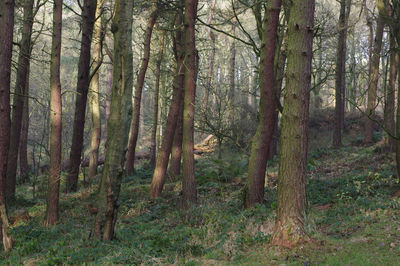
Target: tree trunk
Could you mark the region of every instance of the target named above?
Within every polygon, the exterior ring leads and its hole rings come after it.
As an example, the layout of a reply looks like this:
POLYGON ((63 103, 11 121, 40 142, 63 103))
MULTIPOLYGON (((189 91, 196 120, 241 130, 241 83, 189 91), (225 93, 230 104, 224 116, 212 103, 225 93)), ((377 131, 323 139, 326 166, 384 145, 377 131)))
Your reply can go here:
MULTIPOLYGON (((386 97, 387 97, 385 112, 385 126, 386 130, 388 130, 390 134, 395 135, 395 119, 394 115, 395 109, 395 99, 396 81, 398 72, 399 60, 399 54, 395 51, 396 43, 395 39, 391 33, 390 38, 390 59, 389 66, 390 64, 389 71, 389 85, 387 89, 386 97)), ((395 151, 395 139, 389 136, 387 136, 389 147, 391 151, 395 151)))
POLYGON ((51 119, 50 144, 50 164, 48 184, 46 218, 45 225, 50 226, 55 225, 59 217, 59 192, 61 173, 62 121, 62 105, 61 94, 60 71, 61 48, 62 28, 62 10, 63 0, 55 0, 53 7, 53 29, 51 54, 50 75, 51 99, 51 119))
POLYGON ((274 0, 269 3, 266 9, 264 17, 260 61, 260 82, 261 96, 259 110, 259 121, 257 129, 252 141, 252 146, 248 170, 248 174, 245 207, 251 207, 258 203, 263 203, 264 199, 264 193, 265 173, 267 162, 268 152, 274 131, 275 124, 276 98, 275 86, 274 64, 278 23, 282 0, 274 0))
POLYGON ((22 35, 20 45, 20 49, 16 79, 15 91, 13 99, 13 107, 11 128, 7 168, 6 191, 6 196, 8 200, 13 201, 15 198, 16 178, 18 161, 18 155, 21 133, 24 100, 26 96, 27 84, 29 70, 31 49, 31 40, 33 20, 33 0, 25 0, 23 8, 24 9, 22 35))
MULTIPOLYGON (((103 137, 103 142, 106 142, 108 135, 108 121, 110 114, 111 96, 112 91, 113 75, 113 69, 111 66, 107 71, 109 76, 107 84, 107 89, 109 93, 109 95, 106 95, 105 112, 104 135, 103 133, 102 139, 103 137)), ((106 153, 106 150, 103 152, 106 153)))
MULTIPOLYGON (((169 175, 171 179, 176 179, 181 173, 181 167, 182 145, 182 139, 183 131, 182 133, 183 125, 183 100, 181 100, 181 102, 178 115, 174 138, 172 146, 171 155, 171 159, 169 169, 169 175)), ((182 85, 183 83, 183 77, 182 79, 182 85)))
POLYGON ((22 124, 20 141, 19 152, 20 177, 21 181, 21 182, 25 182, 29 180, 29 176, 28 153, 28 149, 27 151, 28 144, 28 140, 29 118, 29 74, 28 72, 27 78, 26 89, 25 93, 27 97, 24 98, 24 102, 22 118, 22 124))
POLYGON ((278 186, 278 206, 276 222, 273 237, 273 243, 289 247, 307 239, 305 228, 306 219, 305 215, 306 207, 306 182, 307 150, 309 102, 309 91, 311 80, 311 69, 315 0, 304 0, 302 1, 293 1, 290 7, 290 16, 288 26, 288 40, 286 80, 286 87, 284 93, 284 105, 282 117, 282 126, 278 186))
POLYGON ((350 5, 347 4, 352 0, 341 0, 340 5, 340 11, 338 27, 338 38, 337 53, 335 75, 336 75, 335 84, 335 118, 333 134, 333 147, 342 147, 342 129, 344 114, 344 106, 346 83, 346 53, 347 27, 348 15, 350 11, 350 5))
POLYGON ((364 143, 369 144, 373 142, 373 121, 370 119, 374 119, 375 115, 376 102, 377 94, 377 88, 379 77, 379 71, 380 57, 382 44, 384 25, 385 25, 384 20, 381 16, 378 16, 377 26, 376 31, 373 52, 372 58, 370 63, 371 65, 371 70, 369 78, 368 99, 367 108, 366 112, 367 116, 365 119, 365 132, 364 143))
POLYGON ((0 235, 2 238, 3 246, 5 251, 11 250, 13 246, 13 238, 8 231, 8 219, 6 211, 6 205, 5 190, 7 171, 7 162, 10 137, 10 82, 11 68, 12 48, 14 21, 14 0, 4 0, 0 2, 0 25, 2 25, 2 34, 0 34, 0 116, 0 229, 0 235))
POLYGON ((157 144, 157 140, 156 140, 158 124, 159 104, 159 96, 160 84, 161 70, 161 66, 163 58, 164 50, 164 43, 165 35, 164 31, 160 31, 161 36, 160 49, 158 57, 156 64, 156 74, 155 72, 156 80, 154 96, 154 100, 153 121, 153 126, 151 136, 150 152, 151 154, 150 160, 150 164, 154 169, 155 165, 156 158, 157 144))
MULTIPOLYGON (((229 104, 229 120, 231 124, 231 127, 232 135, 236 140, 236 131, 234 127, 235 122, 235 109, 236 101, 235 84, 236 62, 236 40, 232 38, 232 41, 229 53, 230 54, 229 65, 229 98, 228 96, 229 104)), ((231 35, 235 36, 237 20, 234 17, 233 21, 231 35)))
POLYGON ((131 117, 132 107, 133 65, 132 39, 133 5, 133 1, 129 0, 115 0, 115 7, 114 20, 111 27, 114 37, 114 48, 113 79, 109 121, 108 122, 108 134, 106 144, 106 157, 98 197, 98 213, 96 218, 95 231, 97 237, 103 240, 112 240, 114 236, 114 232, 117 216, 119 203, 118 203, 122 177, 124 172, 123 168, 125 155, 124 151, 128 141, 129 122, 131 117))
MULTIPOLYGON (((209 27, 207 29, 211 43, 211 51, 209 59, 208 71, 207 84, 205 88, 205 92, 203 102, 204 116, 204 120, 207 121, 207 113, 209 100, 209 96, 210 90, 211 90, 213 85, 214 69, 215 60, 216 44, 216 39, 215 35, 209 27)), ((216 0, 212 0, 209 11, 209 16, 207 22, 207 24, 211 24, 213 17, 214 10, 216 2, 216 0)), ((179 167, 179 173, 180 171, 180 166, 179 167)), ((180 154, 179 156, 179 161, 180 159, 180 154)), ((175 171, 176 169, 172 170, 175 171)), ((180 165, 180 161, 179 164, 180 165)))
MULTIPOLYGON (((400 102, 398 98, 397 102, 396 121, 396 129, 395 127, 396 132, 396 136, 397 138, 395 142, 396 154, 396 162, 397 172, 397 176, 400 183, 400 102)), ((397 80, 398 82, 397 91, 397 95, 399 98, 400 92, 400 78, 398 78, 397 80)), ((399 46, 400 42, 400 36, 398 36, 397 39, 397 46, 399 46)), ((400 52, 398 49, 397 54, 398 58, 400 58, 400 52)), ((397 67, 400 67, 400 60, 398 60, 397 65, 397 67)))
POLYGON ((175 53, 176 64, 175 77, 174 81, 172 102, 169 109, 165 132, 164 131, 161 147, 158 154, 151 187, 150 198, 156 198, 160 196, 165 182, 165 176, 167 169, 170 154, 175 132, 177 127, 177 121, 178 119, 180 106, 182 105, 184 76, 185 70, 183 64, 184 56, 182 42, 182 33, 180 29, 182 24, 182 14, 179 13, 176 20, 176 26, 175 49, 174 53, 175 53))
POLYGON ((94 25, 93 40, 94 44, 93 59, 93 65, 92 67, 96 73, 95 72, 91 81, 91 85, 89 95, 89 103, 91 111, 92 130, 91 133, 91 147, 89 156, 88 179, 90 180, 96 176, 99 156, 99 149, 101 137, 101 127, 100 106, 99 95, 100 91, 99 84, 99 74, 101 62, 101 53, 103 38, 102 22, 102 18, 103 0, 98 0, 97 5, 95 16, 97 19, 94 25))
POLYGON ((182 203, 183 208, 189 208, 191 203, 195 203, 197 200, 197 194, 195 178, 194 159, 194 109, 195 101, 196 79, 196 57, 195 34, 195 19, 196 19, 198 0, 187 0, 185 3, 184 26, 185 31, 184 35, 185 55, 184 66, 185 70, 184 87, 184 98, 183 121, 182 155, 183 159, 183 179, 182 186, 183 190, 182 203))
POLYGON ((83 139, 85 122, 87 98, 90 82, 91 49, 91 47, 97 2, 97 0, 86 0, 84 3, 81 16, 82 16, 82 34, 80 55, 78 65, 78 71, 77 90, 75 106, 75 110, 73 130, 70 158, 69 172, 67 177, 66 192, 76 192, 78 188, 78 178, 83 146, 83 139))
MULTIPOLYGON (((275 72, 274 84, 277 104, 280 100, 282 91, 283 81, 285 72, 286 56, 287 36, 287 32, 282 30, 280 34, 278 43, 278 47, 281 49, 276 49, 275 53, 274 64, 274 74, 275 72)), ((278 122, 279 111, 277 107, 274 112, 275 119, 274 130, 273 136, 271 140, 268 152, 267 160, 271 160, 276 154, 277 156, 278 148, 279 133, 278 122)))
POLYGON ((133 117, 130 130, 131 134, 129 141, 125 167, 128 175, 133 175, 134 171, 134 164, 135 152, 139 131, 140 114, 142 93, 144 82, 150 56, 150 45, 153 28, 158 16, 158 12, 157 1, 153 5, 153 9, 148 22, 147 28, 145 33, 144 46, 144 53, 143 57, 142 62, 138 76, 136 85, 135 94, 134 104, 133 117))

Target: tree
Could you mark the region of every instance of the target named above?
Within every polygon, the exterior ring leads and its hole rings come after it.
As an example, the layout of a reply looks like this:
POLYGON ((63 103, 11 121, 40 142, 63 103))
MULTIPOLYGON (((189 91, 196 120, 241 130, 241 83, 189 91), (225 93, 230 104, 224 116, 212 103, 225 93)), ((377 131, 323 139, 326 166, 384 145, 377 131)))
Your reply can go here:
POLYGON ((16 179, 18 158, 18 154, 20 142, 24 104, 25 101, 29 77, 28 75, 29 71, 31 50, 31 40, 33 21, 33 8, 34 0, 25 0, 23 3, 23 8, 24 12, 23 19, 22 37, 19 46, 20 48, 18 60, 18 65, 16 79, 15 91, 13 99, 13 107, 11 128, 7 168, 6 197, 10 200, 14 200, 15 198, 16 179))
POLYGON ((398 73, 399 59, 399 54, 396 50, 396 41, 392 33, 390 35, 390 51, 389 74, 389 82, 386 94, 387 99, 385 106, 385 128, 393 136, 387 136, 387 142, 391 151, 395 151, 395 139, 392 137, 395 136, 395 114, 394 116, 395 109, 396 81, 398 73))
POLYGON ((290 15, 288 27, 287 67, 286 72, 286 85, 284 93, 284 104, 282 116, 282 126, 278 184, 278 206, 276 222, 273 237, 273 243, 278 245, 289 246, 296 244, 306 239, 305 225, 306 191, 307 144, 308 133, 309 91, 311 79, 311 67, 314 19, 315 0, 305 0, 303 1, 292 1, 290 5, 290 15))
POLYGON ((279 17, 282 1, 280 0, 274 0, 269 2, 265 12, 263 24, 262 41, 260 57, 260 70, 259 74, 260 82, 261 94, 259 110, 259 121, 256 132, 253 138, 249 164, 245 207, 250 207, 258 203, 263 203, 264 197, 265 169, 266 170, 268 152, 274 131, 276 115, 275 114, 277 106, 276 101, 274 64, 276 44, 277 32, 279 21, 279 17))
POLYGON ((379 77, 379 69, 381 49, 382 47, 383 32, 385 24, 384 19, 379 15, 378 17, 375 36, 372 56, 370 64, 371 69, 369 78, 368 95, 368 99, 366 112, 367 116, 365 122, 365 132, 364 143, 373 143, 373 122, 371 118, 373 119, 375 115, 376 102, 377 94, 377 89, 379 77))
POLYGON ((152 12, 150 16, 145 34, 144 43, 144 53, 139 73, 137 78, 137 82, 135 87, 134 114, 131 125, 131 136, 129 142, 127 154, 125 167, 128 174, 132 175, 134 171, 134 166, 135 152, 139 131, 140 114, 142 94, 145 77, 150 57, 150 47, 152 32, 158 16, 159 11, 157 6, 158 1, 153 2, 152 12))
POLYGON ((158 121, 159 109, 159 96, 160 84, 161 70, 161 66, 163 59, 164 52, 165 32, 162 30, 160 30, 161 37, 160 44, 160 48, 157 60, 156 61, 156 74, 155 72, 156 81, 154 95, 153 124, 151 135, 150 154, 150 166, 155 167, 157 144, 156 138, 157 134, 158 121))
MULTIPOLYGON (((207 83, 205 90, 205 92, 203 102, 204 115, 207 116, 208 105, 209 99, 209 94, 211 89, 213 85, 214 67, 215 62, 216 42, 216 37, 214 33, 209 26, 207 29, 208 33, 211 43, 211 52, 209 58, 208 72, 207 83)), ((215 5, 216 5, 216 0, 211 0, 209 12, 209 16, 207 22, 207 24, 211 24, 213 18, 215 5)), ((204 120, 207 120, 206 116, 204 120)), ((180 160, 180 155, 179 157, 179 162, 180 160)))
POLYGON ((195 101, 196 79, 196 56, 195 33, 195 24, 198 0, 185 0, 184 27, 184 39, 185 55, 184 66, 185 70, 184 87, 184 97, 183 120, 182 154, 183 160, 182 170, 183 178, 182 189, 183 187, 182 206, 187 209, 191 203, 195 203, 197 200, 197 196, 194 165, 194 109, 195 101))
POLYGON ((341 0, 340 5, 340 11, 338 27, 338 33, 337 55, 335 73, 336 71, 335 88, 335 125, 333 133, 333 147, 340 147, 342 144, 342 130, 344 118, 344 106, 346 86, 346 46, 347 36, 348 26, 347 28, 351 4, 351 0, 341 0))
POLYGON ((182 40, 182 32, 181 28, 182 24, 182 11, 178 9, 178 12, 175 24, 175 34, 174 55, 176 60, 174 81, 173 86, 173 91, 172 102, 169 109, 166 126, 161 145, 157 158, 151 186, 150 197, 152 198, 156 198, 160 196, 165 182, 165 177, 172 145, 173 144, 174 136, 178 130, 177 125, 179 118, 180 108, 183 101, 183 90, 185 73, 185 69, 183 65, 184 55, 182 40))
POLYGON ((7 251, 11 250, 13 246, 13 238, 9 235, 8 228, 8 219, 6 209, 5 187, 7 171, 7 163, 10 135, 10 83, 11 69, 12 49, 14 20, 14 0, 5 0, 0 2, 0 25, 2 29, 2 34, 0 34, 0 116, 0 228, 1 226, 0 235, 2 238, 4 250, 7 251))
MULTIPOLYGON (((181 174, 181 164, 182 150, 183 120, 183 99, 182 97, 181 102, 179 108, 176 127, 171 151, 171 158, 169 168, 169 175, 171 179, 175 179, 177 177, 181 174)), ((183 86, 183 81, 184 77, 182 79, 182 84, 183 86)))
POLYGON ((91 50, 91 47, 96 8, 97 4, 97 0, 85 0, 83 5, 82 14, 82 34, 80 54, 78 65, 78 71, 77 90, 75 104, 75 110, 73 130, 69 164, 69 171, 67 179, 67 192, 76 192, 78 187, 78 181, 79 169, 81 161, 81 157, 83 146, 83 139, 86 111, 87 98, 89 89, 90 81, 91 50))
POLYGON ((50 145, 50 164, 48 184, 47 197, 46 219, 45 224, 47 226, 52 226, 58 221, 59 215, 59 192, 61 173, 61 144, 62 122, 62 105, 61 94, 60 71, 61 48, 62 26, 62 10, 63 0, 55 0, 53 4, 53 29, 51 55, 50 74, 51 102, 51 115, 50 122, 51 120, 50 145))
POLYGON ((95 226, 95 232, 98 238, 105 240, 112 240, 114 236, 114 230, 116 222, 118 210, 118 202, 122 178, 124 171, 124 161, 125 155, 124 151, 128 142, 128 136, 129 124, 132 112, 132 105, 131 101, 133 82, 133 63, 132 40, 133 1, 129 0, 115 0, 115 10, 113 22, 111 27, 114 37, 113 82, 110 109, 110 115, 108 121, 108 129, 106 145, 106 155, 97 202, 98 206, 98 211, 95 226))
POLYGON ((97 6, 95 15, 96 21, 94 25, 93 40, 94 45, 93 58, 93 65, 92 67, 95 72, 91 81, 89 96, 89 104, 91 111, 92 130, 91 133, 91 145, 89 159, 88 176, 89 180, 93 178, 97 173, 97 169, 99 156, 99 149, 101 137, 101 129, 100 106, 99 95, 100 91, 99 84, 99 69, 101 65, 102 58, 102 54, 101 52, 104 33, 102 27, 103 8, 103 4, 104 0, 97 0, 97 6))

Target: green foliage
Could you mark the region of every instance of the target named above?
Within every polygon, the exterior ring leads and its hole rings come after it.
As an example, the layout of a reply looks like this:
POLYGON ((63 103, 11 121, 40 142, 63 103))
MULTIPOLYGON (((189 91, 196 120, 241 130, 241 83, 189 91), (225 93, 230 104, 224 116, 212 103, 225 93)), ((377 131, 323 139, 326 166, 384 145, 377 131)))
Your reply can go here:
MULTIPOLYGON (((145 165, 123 180, 115 242, 100 242, 91 236, 95 217, 88 212, 88 206, 94 202, 97 188, 83 189, 75 194, 61 196, 61 222, 52 228, 43 228, 45 202, 39 199, 32 200, 29 185, 19 186, 16 204, 9 207, 11 215, 19 209, 26 209, 33 219, 17 224, 12 228, 16 243, 15 249, 9 254, 0 252, 0 260, 6 264, 15 265, 30 263, 37 265, 82 264, 180 264, 184 265, 213 264, 278 264, 297 265, 306 263, 336 265, 346 263, 357 265, 396 265, 395 260, 386 254, 399 252, 400 244, 395 236, 400 222, 400 199, 391 197, 400 187, 394 172, 391 155, 375 153, 373 147, 345 147, 338 150, 322 148, 310 152, 307 191, 309 207, 308 232, 319 244, 310 244, 303 249, 281 250, 269 245, 276 213, 276 187, 273 182, 265 188, 265 204, 244 210, 242 206, 242 191, 244 187, 248 161, 247 157, 236 154, 223 153, 223 161, 211 156, 205 156, 196 162, 199 204, 186 211, 180 208, 181 182, 167 182, 161 199, 148 200, 150 182, 153 170, 145 165)), ((277 171, 277 160, 270 164, 269 172, 277 171)))

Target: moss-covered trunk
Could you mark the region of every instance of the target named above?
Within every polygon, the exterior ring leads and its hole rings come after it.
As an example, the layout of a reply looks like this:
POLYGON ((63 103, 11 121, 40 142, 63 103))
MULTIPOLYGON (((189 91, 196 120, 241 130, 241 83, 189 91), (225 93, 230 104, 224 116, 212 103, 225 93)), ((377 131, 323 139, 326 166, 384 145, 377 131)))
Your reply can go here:
POLYGON ((50 75, 51 99, 50 122, 51 126, 50 131, 50 166, 48 184, 46 217, 45 226, 53 226, 58 220, 59 216, 59 192, 61 173, 61 159, 62 109, 60 73, 61 48, 62 26, 62 10, 63 0, 55 0, 53 7, 53 29, 51 54, 50 75))
POLYGON ((114 54, 112 91, 110 109, 110 115, 108 121, 108 131, 106 145, 106 155, 97 203, 98 205, 98 213, 96 218, 95 231, 97 237, 103 240, 109 240, 113 239, 119 203, 119 195, 124 169, 124 165, 125 151, 128 140, 128 132, 132 111, 132 102, 131 102, 133 82, 133 63, 132 40, 133 1, 129 0, 115 0, 114 18, 111 29, 114 35, 114 54))
POLYGON ((278 183, 278 206, 275 230, 273 237, 273 243, 286 246, 290 246, 304 240, 306 237, 305 227, 306 217, 306 181, 307 151, 309 100, 311 80, 311 67, 314 19, 315 0, 304 0, 302 1, 293 1, 290 5, 290 16, 288 26, 288 36, 286 82, 286 87, 284 93, 284 104, 282 118, 282 125, 280 155, 278 183))
POLYGON ((89 96, 89 104, 91 112, 92 131, 91 132, 91 145, 89 157, 88 177, 90 181, 97 173, 97 170, 99 154, 99 149, 101 137, 101 126, 100 107, 99 94, 100 90, 99 85, 99 70, 101 63, 102 57, 101 59, 102 53, 101 53, 103 37, 102 22, 102 18, 103 0, 98 0, 96 10, 95 16, 97 19, 94 25, 93 40, 94 45, 93 49, 93 65, 92 67, 95 72, 91 81, 89 96))
POLYGON ((82 14, 82 32, 80 54, 78 65, 78 72, 77 89, 75 104, 75 109, 73 131, 69 165, 69 172, 67 178, 67 192, 73 192, 77 191, 78 185, 78 181, 79 169, 81 161, 81 157, 83 146, 83 140, 86 112, 87 99, 90 82, 91 49, 92 38, 96 12, 97 0, 86 0, 83 5, 82 14))
POLYGON ((6 209, 5 189, 7 170, 7 163, 10 135, 10 82, 11 68, 12 48, 14 21, 14 0, 4 0, 0 2, 0 25, 2 25, 2 34, 0 34, 0 116, 0 236, 2 240, 4 249, 5 251, 9 251, 13 246, 13 240, 8 231, 8 219, 6 209))
POLYGON ((156 22, 158 16, 158 12, 157 1, 153 4, 153 9, 148 22, 147 28, 145 33, 144 44, 144 53, 142 61, 135 88, 133 115, 130 131, 131 131, 131 135, 129 141, 125 167, 128 174, 132 175, 134 171, 134 166, 135 152, 139 131, 140 114, 142 94, 145 77, 150 57, 150 46, 151 38, 154 26, 156 22))
POLYGON ((257 129, 252 141, 252 146, 248 170, 247 189, 246 193, 245 207, 250 207, 258 203, 262 203, 264 199, 264 192, 265 174, 268 152, 274 131, 275 124, 276 100, 275 85, 274 64, 276 44, 277 32, 282 1, 280 0, 274 0, 269 3, 265 12, 263 26, 261 51, 260 60, 260 85, 261 95, 259 109, 259 121, 257 129))

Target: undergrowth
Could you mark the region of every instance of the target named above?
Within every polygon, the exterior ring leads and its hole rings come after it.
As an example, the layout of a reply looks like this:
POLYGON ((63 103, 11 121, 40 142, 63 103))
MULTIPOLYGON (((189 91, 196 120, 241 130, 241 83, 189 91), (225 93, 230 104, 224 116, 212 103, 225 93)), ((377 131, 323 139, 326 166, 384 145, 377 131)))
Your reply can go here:
MULTIPOLYGON (((28 184, 18 188, 18 200, 9 208, 11 217, 24 208, 32 219, 19 221, 11 226, 16 245, 11 253, 0 252, 0 263, 8 265, 111 264, 176 264, 195 265, 199 264, 296 265, 399 265, 400 248, 400 199, 392 196, 400 187, 394 172, 393 154, 376 153, 373 147, 348 146, 340 149, 321 148, 310 151, 308 168, 309 172, 307 183, 308 209, 307 229, 312 239, 310 243, 288 250, 270 245, 276 211, 276 183, 271 176, 265 189, 265 204, 244 210, 242 206, 242 191, 245 184, 248 160, 246 156, 224 153, 223 160, 216 159, 213 155, 197 160, 196 167, 199 203, 186 212, 180 208, 181 184, 179 180, 167 182, 162 198, 154 200, 148 198, 152 174, 152 169, 145 164, 132 175, 123 180, 115 241, 101 242, 93 238, 94 216, 90 214, 90 207, 96 200, 96 184, 81 189, 78 193, 68 195, 61 193, 60 222, 50 229, 43 226, 45 207, 44 194, 39 192, 34 200, 28 184)), ((268 172, 272 177, 277 171, 277 159, 269 165, 268 172)))

